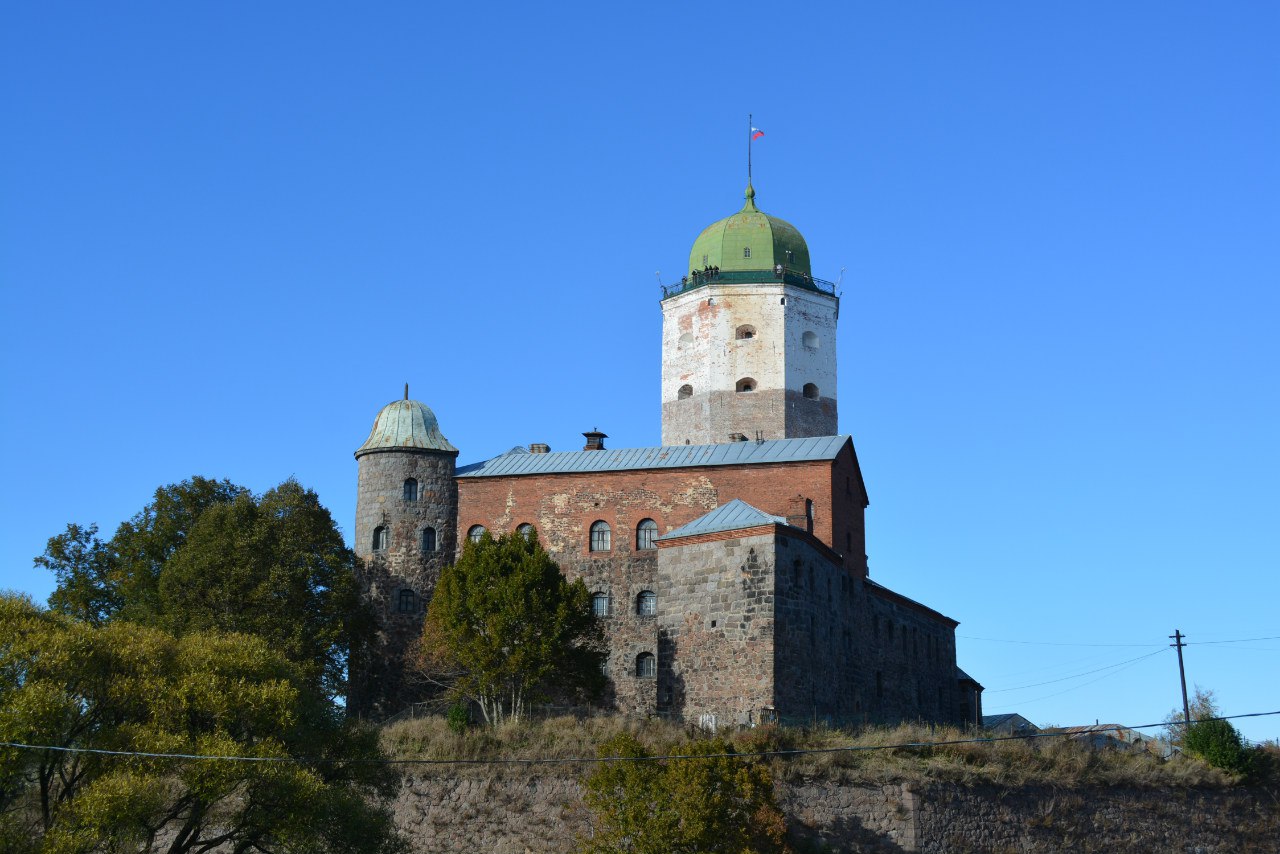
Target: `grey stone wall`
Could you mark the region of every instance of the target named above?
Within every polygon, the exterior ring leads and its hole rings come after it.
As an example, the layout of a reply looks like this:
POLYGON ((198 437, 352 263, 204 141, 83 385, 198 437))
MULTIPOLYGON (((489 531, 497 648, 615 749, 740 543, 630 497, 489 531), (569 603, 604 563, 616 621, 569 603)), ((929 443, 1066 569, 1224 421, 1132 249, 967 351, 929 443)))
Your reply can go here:
POLYGON ((359 464, 355 550, 361 562, 359 574, 363 593, 373 609, 379 629, 376 645, 365 658, 354 663, 350 703, 353 709, 375 717, 394 712, 422 696, 421 690, 406 682, 405 654, 421 633, 422 619, 443 567, 452 560, 456 546, 457 488, 454 476, 456 454, 432 451, 399 450, 364 453, 357 459, 359 464), (429 526, 435 530, 435 551, 423 551, 422 531, 429 526), (387 530, 386 549, 374 550, 374 531, 381 526, 387 530), (404 483, 410 477, 417 482, 417 499, 404 499, 404 483))
MULTIPOLYGON (((1158 854, 1273 854, 1280 849, 1280 811, 1275 809, 1275 794, 1251 789, 1219 790, 963 786, 955 784, 865 783, 804 779, 776 783, 777 800, 788 817, 793 839, 803 850, 871 854, 974 854, 992 852, 1015 854, 1158 854)), ((561 776, 535 773, 477 776, 431 771, 409 775, 394 806, 395 820, 415 852, 521 854, 570 851, 592 830, 578 778, 569 772, 561 776)))
POLYGON ((704 444, 729 442, 733 434, 741 434, 754 441, 758 430, 764 439, 832 436, 838 434, 837 404, 834 398, 807 399, 799 390, 775 389, 761 389, 753 392, 738 392, 731 390, 695 391, 695 395, 683 400, 667 400, 661 404, 665 438, 679 437, 678 444, 704 444))
MULTIPOLYGON (((570 580, 581 578, 591 592, 609 596, 609 614, 602 620, 609 646, 609 659, 606 666, 610 682, 607 695, 603 699, 605 706, 625 714, 644 715, 652 713, 657 706, 658 682, 657 678, 637 675, 637 660, 641 654, 652 654, 660 659, 657 617, 638 614, 637 602, 640 594, 646 591, 657 592, 656 581, 657 551, 633 551, 626 542, 616 545, 617 554, 585 558, 574 552, 553 554, 570 580)), ((659 609, 663 605, 659 596, 659 609)))
POLYGON ((863 584, 864 611, 861 623, 864 633, 863 655, 869 677, 866 683, 871 701, 866 705, 868 723, 891 723, 915 719, 963 724, 973 722, 966 719, 966 705, 955 675, 956 666, 954 628, 919 609, 913 608, 873 586, 863 584))
POLYGON ((664 545, 658 556, 658 709, 694 723, 713 715, 716 725, 757 723, 775 716, 784 723, 858 724, 915 720, 960 724, 963 720, 955 672, 954 625, 867 582, 843 566, 839 556, 797 530, 771 526, 717 534, 664 545))
POLYGON ((659 658, 659 710, 690 721, 714 725, 745 725, 759 722, 761 711, 774 706, 774 538, 771 528, 768 533, 701 542, 658 550, 658 621, 661 654, 659 658))

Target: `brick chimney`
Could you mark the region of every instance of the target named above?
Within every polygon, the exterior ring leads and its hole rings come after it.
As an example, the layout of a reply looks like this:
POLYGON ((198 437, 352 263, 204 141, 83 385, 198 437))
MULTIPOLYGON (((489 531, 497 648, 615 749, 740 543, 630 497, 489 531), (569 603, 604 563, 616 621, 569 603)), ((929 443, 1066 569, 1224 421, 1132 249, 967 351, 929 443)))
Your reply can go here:
POLYGON ((543 443, 531 443, 529 446, 529 452, 532 454, 545 454, 550 453, 550 445, 543 443))
POLYGON ((794 527, 800 528, 812 534, 813 529, 813 520, 812 501, 801 495, 797 495, 789 500, 789 509, 786 519, 788 524, 794 527))
POLYGON ((595 428, 582 434, 588 441, 582 450, 586 451, 594 451, 605 450, 605 448, 603 440, 609 437, 595 428))

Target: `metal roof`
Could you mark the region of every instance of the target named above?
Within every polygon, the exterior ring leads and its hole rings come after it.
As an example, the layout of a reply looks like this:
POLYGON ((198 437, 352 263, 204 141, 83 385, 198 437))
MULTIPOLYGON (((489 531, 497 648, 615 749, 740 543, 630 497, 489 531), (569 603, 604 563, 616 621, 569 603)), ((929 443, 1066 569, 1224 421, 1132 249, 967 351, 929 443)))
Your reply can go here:
POLYGON ((637 470, 707 466, 742 465, 827 460, 833 460, 850 440, 847 435, 726 443, 706 445, 685 445, 587 451, 556 452, 543 454, 517 453, 510 451, 488 460, 459 467, 456 472, 458 477, 484 477, 637 470))
POLYGON ((436 417, 430 408, 418 401, 405 399, 391 402, 380 411, 369 436, 364 443, 355 453, 357 457, 374 451, 412 449, 441 451, 457 453, 457 449, 442 434, 436 417))
POLYGON ((739 499, 733 499, 685 525, 681 526, 658 539, 662 541, 683 537, 749 528, 767 524, 788 524, 785 518, 768 514, 739 499))

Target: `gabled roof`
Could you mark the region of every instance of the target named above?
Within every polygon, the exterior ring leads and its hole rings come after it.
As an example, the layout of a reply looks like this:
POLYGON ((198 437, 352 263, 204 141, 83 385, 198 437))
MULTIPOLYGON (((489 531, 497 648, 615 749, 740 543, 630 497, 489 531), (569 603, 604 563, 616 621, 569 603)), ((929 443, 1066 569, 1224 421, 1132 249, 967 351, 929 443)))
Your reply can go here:
POLYGON ((507 452, 488 460, 459 467, 455 475, 460 478, 616 471, 711 466, 742 465, 834 460, 851 439, 846 435, 799 438, 698 445, 663 446, 643 448, 558 452, 539 454, 507 452))
POLYGON ((766 513, 739 499, 733 499, 698 518, 660 537, 658 541, 663 541, 690 536, 736 530, 772 524, 787 524, 786 519, 766 513))

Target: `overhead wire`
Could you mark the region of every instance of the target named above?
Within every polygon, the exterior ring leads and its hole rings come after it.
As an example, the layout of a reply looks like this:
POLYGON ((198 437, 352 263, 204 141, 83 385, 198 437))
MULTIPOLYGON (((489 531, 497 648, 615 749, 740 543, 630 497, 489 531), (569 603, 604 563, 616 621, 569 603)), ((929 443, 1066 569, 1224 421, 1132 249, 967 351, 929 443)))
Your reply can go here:
MULTIPOLYGON (((780 750, 708 754, 676 754, 649 756, 614 756, 545 758, 441 759, 353 758, 273 756, 264 757, 168 753, 114 750, 46 745, 33 745, 17 742, 0 742, 0 748, 62 752, 120 757, 212 761, 228 761, 266 763, 424 765, 447 766, 596 764, 618 762, 694 760, 721 758, 761 758, 926 748, 967 744, 988 744, 1009 741, 1078 736, 1082 730, 1075 731, 908 742, 885 745, 849 745, 821 748, 800 748, 780 750)), ((1168 721, 1129 726, 1102 725, 1087 727, 1086 732, 1107 732, 1119 729, 1140 730, 1169 726, 1168 721)), ((1280 715, 1280 710, 1204 718, 1197 721, 1230 720, 1280 715)))
POLYGON ((993 689, 984 689, 984 695, 1025 689, 1069 680, 1116 668, 1164 653, 1168 652, 1168 648, 1161 648, 1142 656, 1080 673, 1026 685, 1007 688, 993 689))

